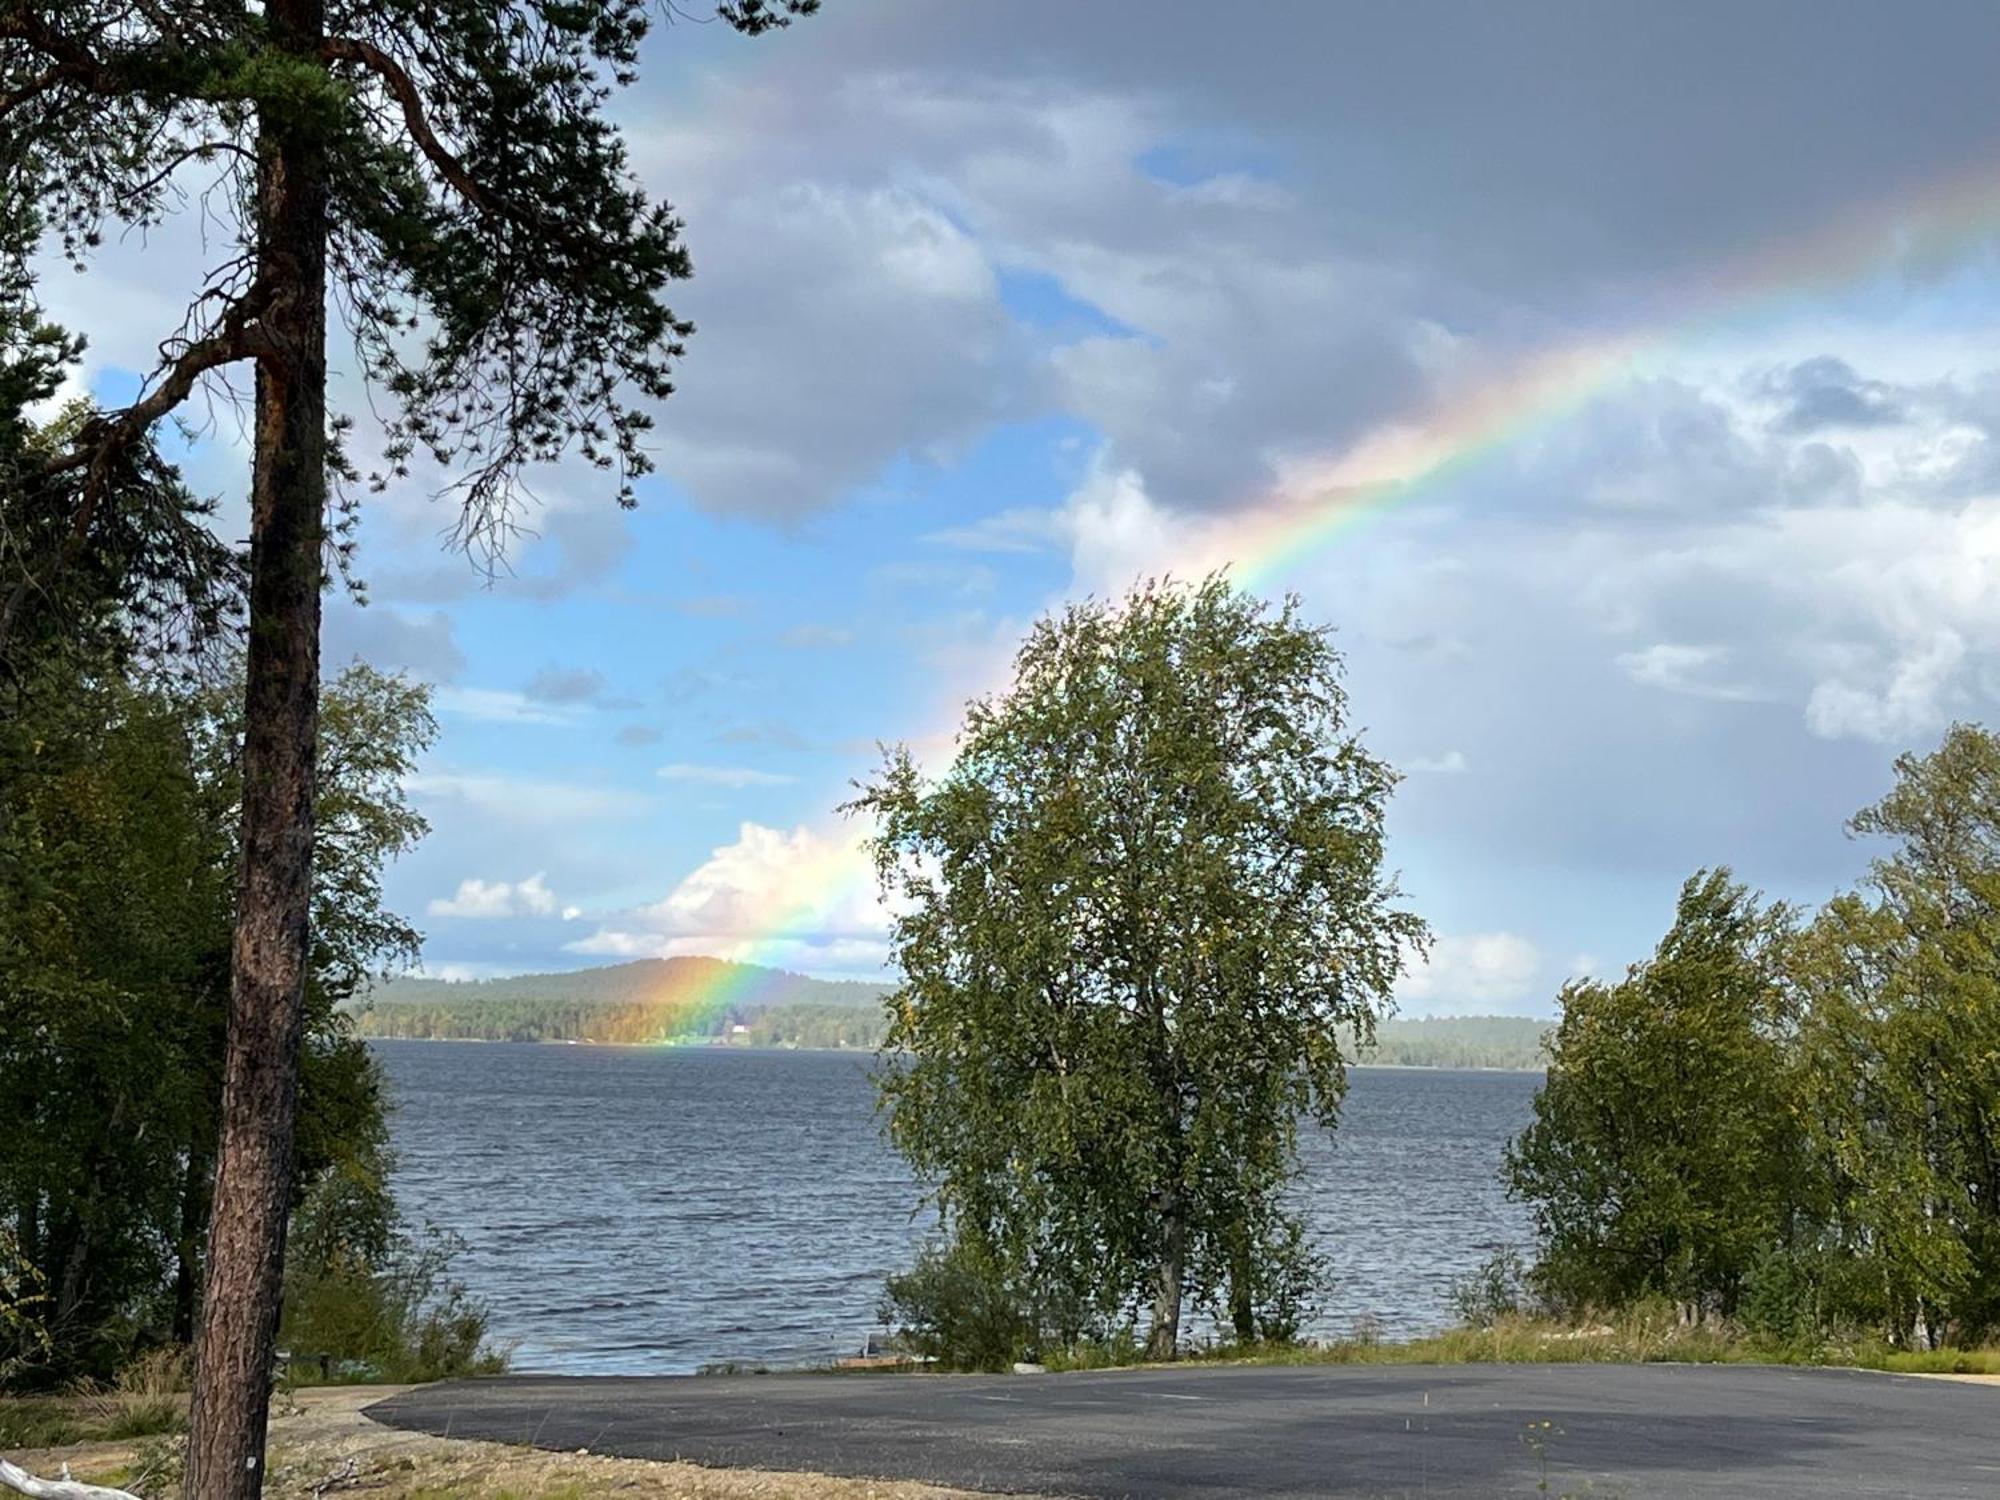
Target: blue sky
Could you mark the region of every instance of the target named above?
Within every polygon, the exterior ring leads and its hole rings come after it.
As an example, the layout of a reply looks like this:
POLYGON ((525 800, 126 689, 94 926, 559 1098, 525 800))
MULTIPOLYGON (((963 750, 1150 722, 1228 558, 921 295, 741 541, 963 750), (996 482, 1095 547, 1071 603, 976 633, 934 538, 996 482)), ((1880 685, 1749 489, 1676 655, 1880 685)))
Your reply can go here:
MULTIPOLYGON (((711 24, 663 27, 620 110, 644 181, 683 213, 698 272, 675 301, 700 326, 658 427, 659 472, 626 515, 585 469, 537 476, 543 509, 493 580, 439 543, 451 517, 418 486, 370 500, 360 560, 371 602, 328 601, 329 667, 358 654, 435 682, 442 735, 413 789, 434 833, 392 876, 391 897, 425 929, 431 972, 483 975, 653 953, 721 952, 832 974, 879 973, 883 935, 834 810, 881 740, 909 740, 935 762, 957 704, 992 684, 1028 621, 1062 600, 1212 557, 1265 506, 1394 433, 1420 439, 1470 384, 1500 382, 1537 356, 1640 330, 1671 330, 1625 377, 1276 579, 1340 632, 1358 724, 1408 774, 1392 816, 1392 858, 1440 942, 1402 991, 1407 1010, 1547 1012, 1566 975, 1613 972, 1651 945, 1686 874, 1716 862, 1789 899, 1824 900, 1866 864, 1840 824, 1885 787, 1891 760, 2000 696, 2000 281, 1988 236, 1933 243, 1926 192, 2000 152, 1988 66, 1997 25, 1982 7, 1271 5, 1253 26, 1192 3, 958 5, 830 0, 824 14, 754 44, 711 24), (1782 284, 1716 318, 1713 288, 1844 223, 1880 247, 1863 274, 1782 284)), ((125 393, 200 275, 200 245, 172 226, 52 285, 51 312, 92 336, 92 388, 125 393)), ((242 438, 221 406, 188 461, 240 530, 242 438)))

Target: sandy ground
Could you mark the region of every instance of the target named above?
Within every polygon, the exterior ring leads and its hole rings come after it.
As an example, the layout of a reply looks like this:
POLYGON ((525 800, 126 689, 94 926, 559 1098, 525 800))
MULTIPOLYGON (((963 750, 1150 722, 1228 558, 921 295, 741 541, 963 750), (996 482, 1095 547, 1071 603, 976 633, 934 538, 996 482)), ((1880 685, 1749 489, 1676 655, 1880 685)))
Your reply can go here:
MULTIPOLYGON (((643 1500, 766 1500, 805 1496, 810 1500, 954 1500, 966 1493, 911 1483, 846 1480, 817 1475, 706 1469, 692 1465, 543 1452, 515 1446, 445 1439, 384 1428, 360 1415, 362 1408, 403 1388, 373 1386, 310 1389, 278 1397, 270 1429, 268 1500, 312 1500, 349 1495, 383 1500, 578 1500, 603 1495, 643 1500)), ((165 1439, 151 1439, 6 1454, 31 1473, 52 1478, 66 1462, 76 1480, 133 1487, 145 1495, 172 1495, 172 1476, 160 1463, 171 1447, 165 1439)))

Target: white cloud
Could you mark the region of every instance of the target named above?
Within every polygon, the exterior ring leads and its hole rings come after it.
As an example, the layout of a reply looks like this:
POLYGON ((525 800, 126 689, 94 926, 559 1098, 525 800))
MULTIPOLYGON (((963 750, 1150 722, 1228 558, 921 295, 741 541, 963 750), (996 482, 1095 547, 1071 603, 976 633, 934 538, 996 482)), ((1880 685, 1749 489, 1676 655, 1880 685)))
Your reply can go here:
POLYGON ((581 783, 488 771, 422 771, 410 777, 405 784, 427 810, 449 808, 477 814, 483 822, 571 828, 576 825, 607 820, 629 821, 649 810, 654 804, 644 796, 595 783, 581 783))
POLYGON ((517 882, 496 881, 468 878, 461 881, 453 897, 433 899, 426 910, 432 916, 477 920, 551 916, 557 911, 557 899, 546 883, 545 872, 538 872, 517 882))
POLYGON ((1532 995, 1543 965, 1538 947, 1526 938, 1507 931, 1437 936, 1427 958, 1416 963, 1397 986, 1398 1003, 1408 1011, 1432 1014, 1464 1013, 1498 1005, 1510 1005, 1532 995))
POLYGON ((1693 529, 1679 547, 1610 551, 1613 538, 1600 539, 1596 587, 1628 629, 1699 623, 1732 631, 1731 643, 1695 646, 1661 643, 1619 656, 1619 664, 1637 681, 1710 698, 1779 698, 1799 705, 1806 727, 1818 736, 1906 744, 1991 701, 1993 664, 2000 659, 2000 503, 1924 504, 1903 497, 1908 478, 1848 505, 1771 507, 1750 518, 1693 529), (1714 674, 1726 661, 1736 668, 1727 679, 1714 674), (1760 683, 1755 692, 1742 681, 1746 669, 1760 683))
POLYGON ((1948 628, 1938 628, 1927 642, 1904 642, 1884 666, 1872 674, 1874 680, 1863 685, 1835 678, 1816 683, 1807 702, 1807 721, 1813 732, 1827 738, 1854 737, 1888 743, 1904 742, 1938 728, 1948 716, 1954 682, 1968 654, 1964 639, 1948 628))
POLYGON ((1729 648, 1663 642, 1635 651, 1618 654, 1615 662, 1634 682, 1676 693, 1721 701, 1746 701, 1756 696, 1751 690, 1736 683, 1712 681, 1706 674, 1730 660, 1729 648))
POLYGON ((991 553, 1030 553, 1043 551, 1065 540, 1058 511, 1017 506, 962 526, 941 529, 926 536, 925 541, 960 550, 991 553))
POLYGON ((665 780, 732 789, 790 784, 796 780, 794 776, 744 767, 674 763, 659 767, 656 774, 665 780))
POLYGON ((702 955, 823 972, 877 973, 887 960, 888 919, 876 897, 872 867, 858 838, 823 834, 802 826, 786 831, 745 821, 733 843, 718 848, 662 900, 614 918, 587 937, 566 945, 574 953, 621 957, 702 955))
POLYGON ((481 688, 445 687, 437 690, 433 700, 439 712, 450 716, 484 722, 551 725, 567 725, 575 722, 575 714, 569 710, 518 692, 481 688))

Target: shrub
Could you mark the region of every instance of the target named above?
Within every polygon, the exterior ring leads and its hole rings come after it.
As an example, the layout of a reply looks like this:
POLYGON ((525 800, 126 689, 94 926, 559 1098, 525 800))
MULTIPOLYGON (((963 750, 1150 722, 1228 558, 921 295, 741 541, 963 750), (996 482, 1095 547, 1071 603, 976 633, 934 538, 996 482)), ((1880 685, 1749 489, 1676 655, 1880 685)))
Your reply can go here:
POLYGON ((925 1247, 911 1271, 889 1277, 879 1313, 914 1353, 933 1359, 945 1368, 965 1370, 1004 1370, 1030 1355, 1039 1332, 1023 1294, 995 1257, 963 1241, 925 1247))
POLYGON ((398 1228, 380 1258, 347 1249, 288 1268, 280 1344, 293 1355, 293 1378, 315 1379, 323 1372, 331 1378, 360 1378, 400 1383, 417 1383, 504 1370, 505 1356, 486 1347, 488 1315, 450 1274, 450 1264, 460 1247, 454 1238, 431 1229, 416 1235, 398 1228))
POLYGON ((1448 1303, 1458 1321, 1467 1327, 1483 1329, 1490 1328, 1503 1319, 1521 1315, 1527 1308, 1529 1270, 1522 1256, 1512 1247, 1503 1245, 1497 1249, 1474 1271, 1454 1282, 1447 1296, 1448 1303))
POLYGON ((1817 1341, 1822 1329, 1818 1268, 1780 1245, 1762 1253, 1744 1280, 1744 1294, 1738 1314, 1749 1333, 1779 1344, 1806 1344, 1817 1341))
POLYGON ((47 1361, 53 1349, 44 1316, 49 1302, 45 1281, 38 1269, 25 1258, 15 1233, 4 1225, 0 1225, 0 1388, 47 1361))

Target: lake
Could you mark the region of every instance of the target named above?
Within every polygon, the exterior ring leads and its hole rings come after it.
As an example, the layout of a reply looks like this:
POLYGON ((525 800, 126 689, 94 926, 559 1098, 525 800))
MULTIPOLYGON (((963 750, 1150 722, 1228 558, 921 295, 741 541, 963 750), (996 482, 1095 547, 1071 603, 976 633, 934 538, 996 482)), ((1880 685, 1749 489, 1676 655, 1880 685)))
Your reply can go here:
MULTIPOLYGON (((884 1275, 907 1265, 923 1235, 911 1178, 881 1139, 865 1054, 377 1041, 392 1089, 396 1193, 410 1219, 454 1232, 465 1244, 455 1272, 492 1312, 492 1332, 521 1370, 574 1373, 677 1373, 718 1361, 812 1364, 855 1348, 872 1325, 884 1275)), ((1446 1322, 1448 1288, 1500 1244, 1526 1242, 1525 1211, 1508 1202, 1496 1178, 1504 1144, 1526 1124, 1539 1074, 1366 1068, 1356 1069, 1338 1137, 1307 1134, 1301 1201, 1334 1276, 1316 1332, 1345 1331, 1370 1316, 1392 1337, 1434 1329, 1446 1322)))

